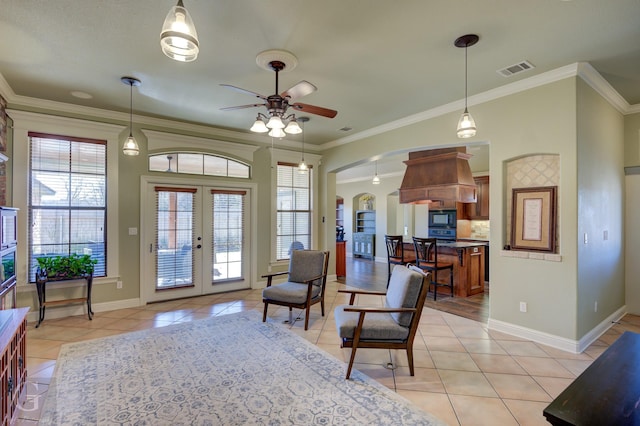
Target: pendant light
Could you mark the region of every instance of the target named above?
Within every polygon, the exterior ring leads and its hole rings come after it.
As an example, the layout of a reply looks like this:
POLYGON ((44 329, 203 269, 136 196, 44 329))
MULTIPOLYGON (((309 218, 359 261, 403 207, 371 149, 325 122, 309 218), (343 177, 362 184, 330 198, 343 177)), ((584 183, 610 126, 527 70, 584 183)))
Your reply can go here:
POLYGON ((121 80, 124 84, 130 85, 130 133, 123 146, 123 154, 130 156, 135 156, 139 155, 139 147, 135 139, 132 134, 132 91, 133 87, 141 85, 141 80, 131 77, 122 77, 121 80))
MULTIPOLYGON (((300 174, 304 174, 308 171, 308 167, 304 159, 304 148, 305 134, 306 133, 302 132, 303 136, 302 137, 302 157, 300 162, 298 166, 298 171, 300 174)), ((304 129, 304 123, 308 122, 310 120, 309 117, 301 117, 297 119, 302 123, 303 131, 304 129)))
POLYGON ((189 62, 193 61, 197 58, 199 51, 199 43, 196 30, 192 19, 189 13, 184 6, 182 0, 178 0, 177 5, 170 10, 166 17, 161 31, 160 40, 162 50, 165 55, 172 59, 182 62, 189 62))
POLYGON ((454 45, 457 47, 465 49, 465 109, 458 123, 457 134, 459 138, 468 138, 476 135, 476 124, 468 110, 467 105, 467 99, 468 95, 467 89, 468 79, 467 74, 468 70, 467 61, 467 50, 469 46, 473 46, 478 42, 479 38, 476 34, 469 34, 460 37, 455 40, 454 45))
POLYGON ((372 180, 372 184, 377 185, 379 185, 381 182, 379 177, 378 176, 377 161, 376 159, 375 166, 375 174, 372 180))

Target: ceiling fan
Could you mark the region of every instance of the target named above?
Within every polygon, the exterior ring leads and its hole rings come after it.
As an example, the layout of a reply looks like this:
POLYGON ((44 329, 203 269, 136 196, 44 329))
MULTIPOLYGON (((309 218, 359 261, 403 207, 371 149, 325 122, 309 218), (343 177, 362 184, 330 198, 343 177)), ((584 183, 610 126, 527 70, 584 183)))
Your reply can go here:
MULTIPOLYGON (((282 60, 270 60, 265 63, 265 68, 275 71, 275 94, 268 96, 227 84, 220 85, 261 99, 265 102, 230 107, 220 108, 225 111, 265 106, 269 115, 259 113, 255 123, 249 130, 260 133, 269 132, 270 136, 283 138, 287 133, 293 134, 300 133, 303 131, 297 123, 295 115, 296 111, 333 118, 337 115, 337 111, 331 109, 293 101, 317 90, 316 86, 304 80, 278 95, 279 72, 286 68, 287 64, 282 60), (293 113, 287 115, 288 109, 294 109, 293 113)), ((260 58, 259 54, 258 63, 260 58)))

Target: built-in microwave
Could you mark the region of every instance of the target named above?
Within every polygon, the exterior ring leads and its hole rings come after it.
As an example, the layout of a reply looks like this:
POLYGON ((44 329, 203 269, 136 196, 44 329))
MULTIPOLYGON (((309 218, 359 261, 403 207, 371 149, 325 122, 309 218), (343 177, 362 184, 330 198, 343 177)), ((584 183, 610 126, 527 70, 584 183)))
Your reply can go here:
POLYGON ((428 224, 429 228, 455 228, 457 224, 456 210, 429 210, 428 215, 428 224))

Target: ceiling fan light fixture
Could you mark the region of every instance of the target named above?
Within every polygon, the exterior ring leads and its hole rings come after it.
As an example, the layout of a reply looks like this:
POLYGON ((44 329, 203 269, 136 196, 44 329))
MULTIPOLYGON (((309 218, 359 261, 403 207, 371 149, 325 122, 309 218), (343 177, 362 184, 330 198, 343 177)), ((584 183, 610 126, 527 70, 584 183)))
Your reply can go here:
POLYGON ((267 127, 271 129, 280 129, 280 130, 285 128, 285 126, 282 120, 279 116, 275 115, 273 115, 266 124, 266 128, 267 127))
POLYGON ((459 120, 457 128, 457 136, 460 138, 468 138, 476 135, 476 127, 475 122, 468 111, 467 103, 468 97, 468 75, 467 52, 469 46, 473 46, 479 41, 479 37, 474 34, 468 34, 460 37, 455 40, 454 44, 456 47, 465 49, 465 108, 463 113, 459 120))
POLYGON ((190 14, 184 6, 182 0, 178 0, 178 4, 170 10, 166 17, 161 31, 160 38, 161 47, 164 54, 170 58, 182 62, 189 62, 193 61, 197 58, 199 51, 199 43, 196 29, 190 14))
POLYGON ((275 138, 282 138, 286 136, 285 132, 281 129, 283 128, 274 128, 269 131, 268 135, 275 138))
POLYGON ((269 131, 269 129, 265 124, 263 120, 259 117, 258 117, 250 129, 250 131, 258 133, 265 133, 269 131))
POLYGON ((287 134, 297 134, 302 133, 302 130, 298 124, 295 118, 293 118, 287 125, 284 130, 287 134))

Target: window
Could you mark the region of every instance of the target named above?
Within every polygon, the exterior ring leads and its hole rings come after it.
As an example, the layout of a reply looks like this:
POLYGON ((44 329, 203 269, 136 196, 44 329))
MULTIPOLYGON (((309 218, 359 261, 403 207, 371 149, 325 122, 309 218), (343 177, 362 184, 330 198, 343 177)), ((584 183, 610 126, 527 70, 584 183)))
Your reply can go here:
POLYGON ((277 167, 277 208, 276 257, 279 261, 289 259, 291 251, 295 249, 309 249, 311 244, 311 175, 312 169, 304 173, 299 173, 297 165, 293 164, 279 163, 277 167))
POLYGON ((216 190, 210 190, 213 198, 212 209, 213 218, 212 229, 213 238, 212 245, 214 275, 213 279, 214 283, 227 280, 242 279, 243 253, 244 238, 243 234, 244 228, 245 205, 246 191, 216 190))
POLYGON ((171 153, 166 153, 149 156, 149 170, 172 173, 204 175, 241 178, 248 179, 250 170, 248 165, 233 160, 218 156, 198 153, 192 153, 175 152, 171 153))
POLYGON ((106 276, 106 141, 61 136, 29 132, 30 147, 29 160, 30 164, 28 208, 29 222, 29 281, 34 283, 38 257, 47 256, 65 256, 72 253, 89 255, 98 261, 94 269, 94 277, 106 276))

